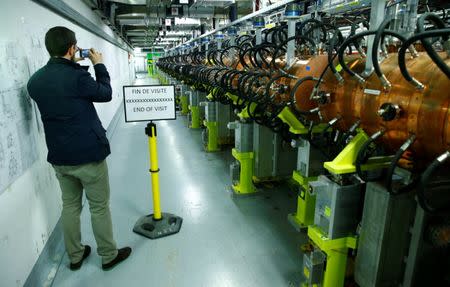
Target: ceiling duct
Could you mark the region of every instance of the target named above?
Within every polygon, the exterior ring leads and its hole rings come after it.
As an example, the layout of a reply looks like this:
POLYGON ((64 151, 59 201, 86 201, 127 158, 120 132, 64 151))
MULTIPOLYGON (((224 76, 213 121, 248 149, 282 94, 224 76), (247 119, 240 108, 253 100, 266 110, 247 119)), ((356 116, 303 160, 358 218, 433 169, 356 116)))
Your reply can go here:
POLYGON ((146 5, 147 1, 148 0, 110 0, 110 2, 121 3, 121 4, 132 5, 146 5))
POLYGON ((210 7, 227 7, 235 3, 235 0, 194 0, 194 3, 189 7, 193 8, 210 7))

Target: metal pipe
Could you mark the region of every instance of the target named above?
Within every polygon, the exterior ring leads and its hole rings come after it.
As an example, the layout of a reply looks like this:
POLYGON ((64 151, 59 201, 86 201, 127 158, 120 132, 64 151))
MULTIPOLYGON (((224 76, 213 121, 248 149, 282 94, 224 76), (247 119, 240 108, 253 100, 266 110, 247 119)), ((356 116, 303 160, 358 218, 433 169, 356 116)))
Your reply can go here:
MULTIPOLYGON (((293 64, 295 55, 295 40, 294 40, 287 42, 286 61, 286 66, 289 67, 293 64)), ((296 29, 296 20, 292 19, 289 19, 288 22, 288 38, 293 37, 295 36, 296 32, 295 27, 296 29)))
MULTIPOLYGON (((386 0, 373 0, 371 5, 370 24, 370 29, 374 30, 383 22, 384 16, 385 4, 386 0)), ((374 69, 372 59, 372 48, 374 41, 375 35, 368 36, 368 45, 366 63, 364 72, 361 74, 365 77, 369 77, 372 73, 374 69)))

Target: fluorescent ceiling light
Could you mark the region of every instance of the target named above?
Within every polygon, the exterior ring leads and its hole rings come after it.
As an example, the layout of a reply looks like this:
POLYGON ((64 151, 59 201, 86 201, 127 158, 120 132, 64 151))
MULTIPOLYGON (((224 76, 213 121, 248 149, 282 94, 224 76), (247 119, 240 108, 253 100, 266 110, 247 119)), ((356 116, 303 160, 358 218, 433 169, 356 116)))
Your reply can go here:
POLYGON ((188 18, 174 18, 175 20, 175 25, 200 25, 200 19, 188 18))
POLYGON ((180 38, 175 38, 165 37, 167 38, 162 38, 162 40, 169 41, 180 41, 180 38))

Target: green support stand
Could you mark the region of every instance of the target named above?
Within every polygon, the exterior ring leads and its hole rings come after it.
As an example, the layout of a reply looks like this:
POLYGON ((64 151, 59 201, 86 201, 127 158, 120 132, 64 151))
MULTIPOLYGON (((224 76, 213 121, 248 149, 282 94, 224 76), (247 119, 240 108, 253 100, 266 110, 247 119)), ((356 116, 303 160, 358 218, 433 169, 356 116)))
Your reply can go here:
POLYGON ((182 95, 180 96, 181 108, 181 115, 187 115, 189 111, 188 106, 188 99, 187 95, 182 95))
POLYGON ((348 249, 356 249, 357 243, 357 238, 352 236, 335 239, 329 239, 317 226, 310 226, 308 229, 308 236, 315 245, 327 255, 325 272, 322 287, 344 287, 345 273, 347 265, 347 259, 348 249))
POLYGON ((191 124, 190 128, 195 129, 201 128, 200 127, 200 110, 198 106, 189 106, 189 107, 191 114, 191 124))
POLYGON ((232 152, 233 157, 240 162, 240 171, 239 182, 237 185, 233 185, 232 187, 234 194, 238 195, 242 195, 251 194, 257 192, 252 180, 253 176, 254 158, 254 152, 249 152, 241 153, 236 150, 233 147, 232 152))
POLYGON ((206 150, 208 152, 212 152, 219 151, 220 149, 218 143, 218 123, 216 122, 211 122, 205 121, 204 124, 208 130, 207 134, 208 136, 206 150))
POLYGON ((297 210, 296 212, 288 215, 288 219, 293 226, 299 231, 302 229, 306 228, 314 223, 314 216, 315 210, 316 196, 309 192, 309 182, 313 181, 317 179, 317 177, 303 177, 299 171, 293 171, 293 180, 297 182, 300 186, 300 192, 298 197, 297 210))

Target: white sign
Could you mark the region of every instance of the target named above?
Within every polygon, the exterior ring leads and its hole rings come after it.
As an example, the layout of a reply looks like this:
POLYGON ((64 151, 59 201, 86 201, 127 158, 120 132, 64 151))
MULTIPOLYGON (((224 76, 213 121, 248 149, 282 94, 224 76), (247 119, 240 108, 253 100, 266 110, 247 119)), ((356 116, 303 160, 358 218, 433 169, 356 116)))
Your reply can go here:
POLYGON ((175 108, 175 94, 173 85, 153 86, 155 85, 147 85, 145 86, 124 86, 123 89, 124 101, 125 121, 128 122, 146 121, 161 120, 169 120, 176 119, 175 108))
POLYGON ((381 91, 379 90, 368 89, 364 89, 364 93, 366 94, 377 95, 377 96, 381 94, 381 91))
POLYGON ((171 26, 171 19, 165 19, 165 26, 171 26))

